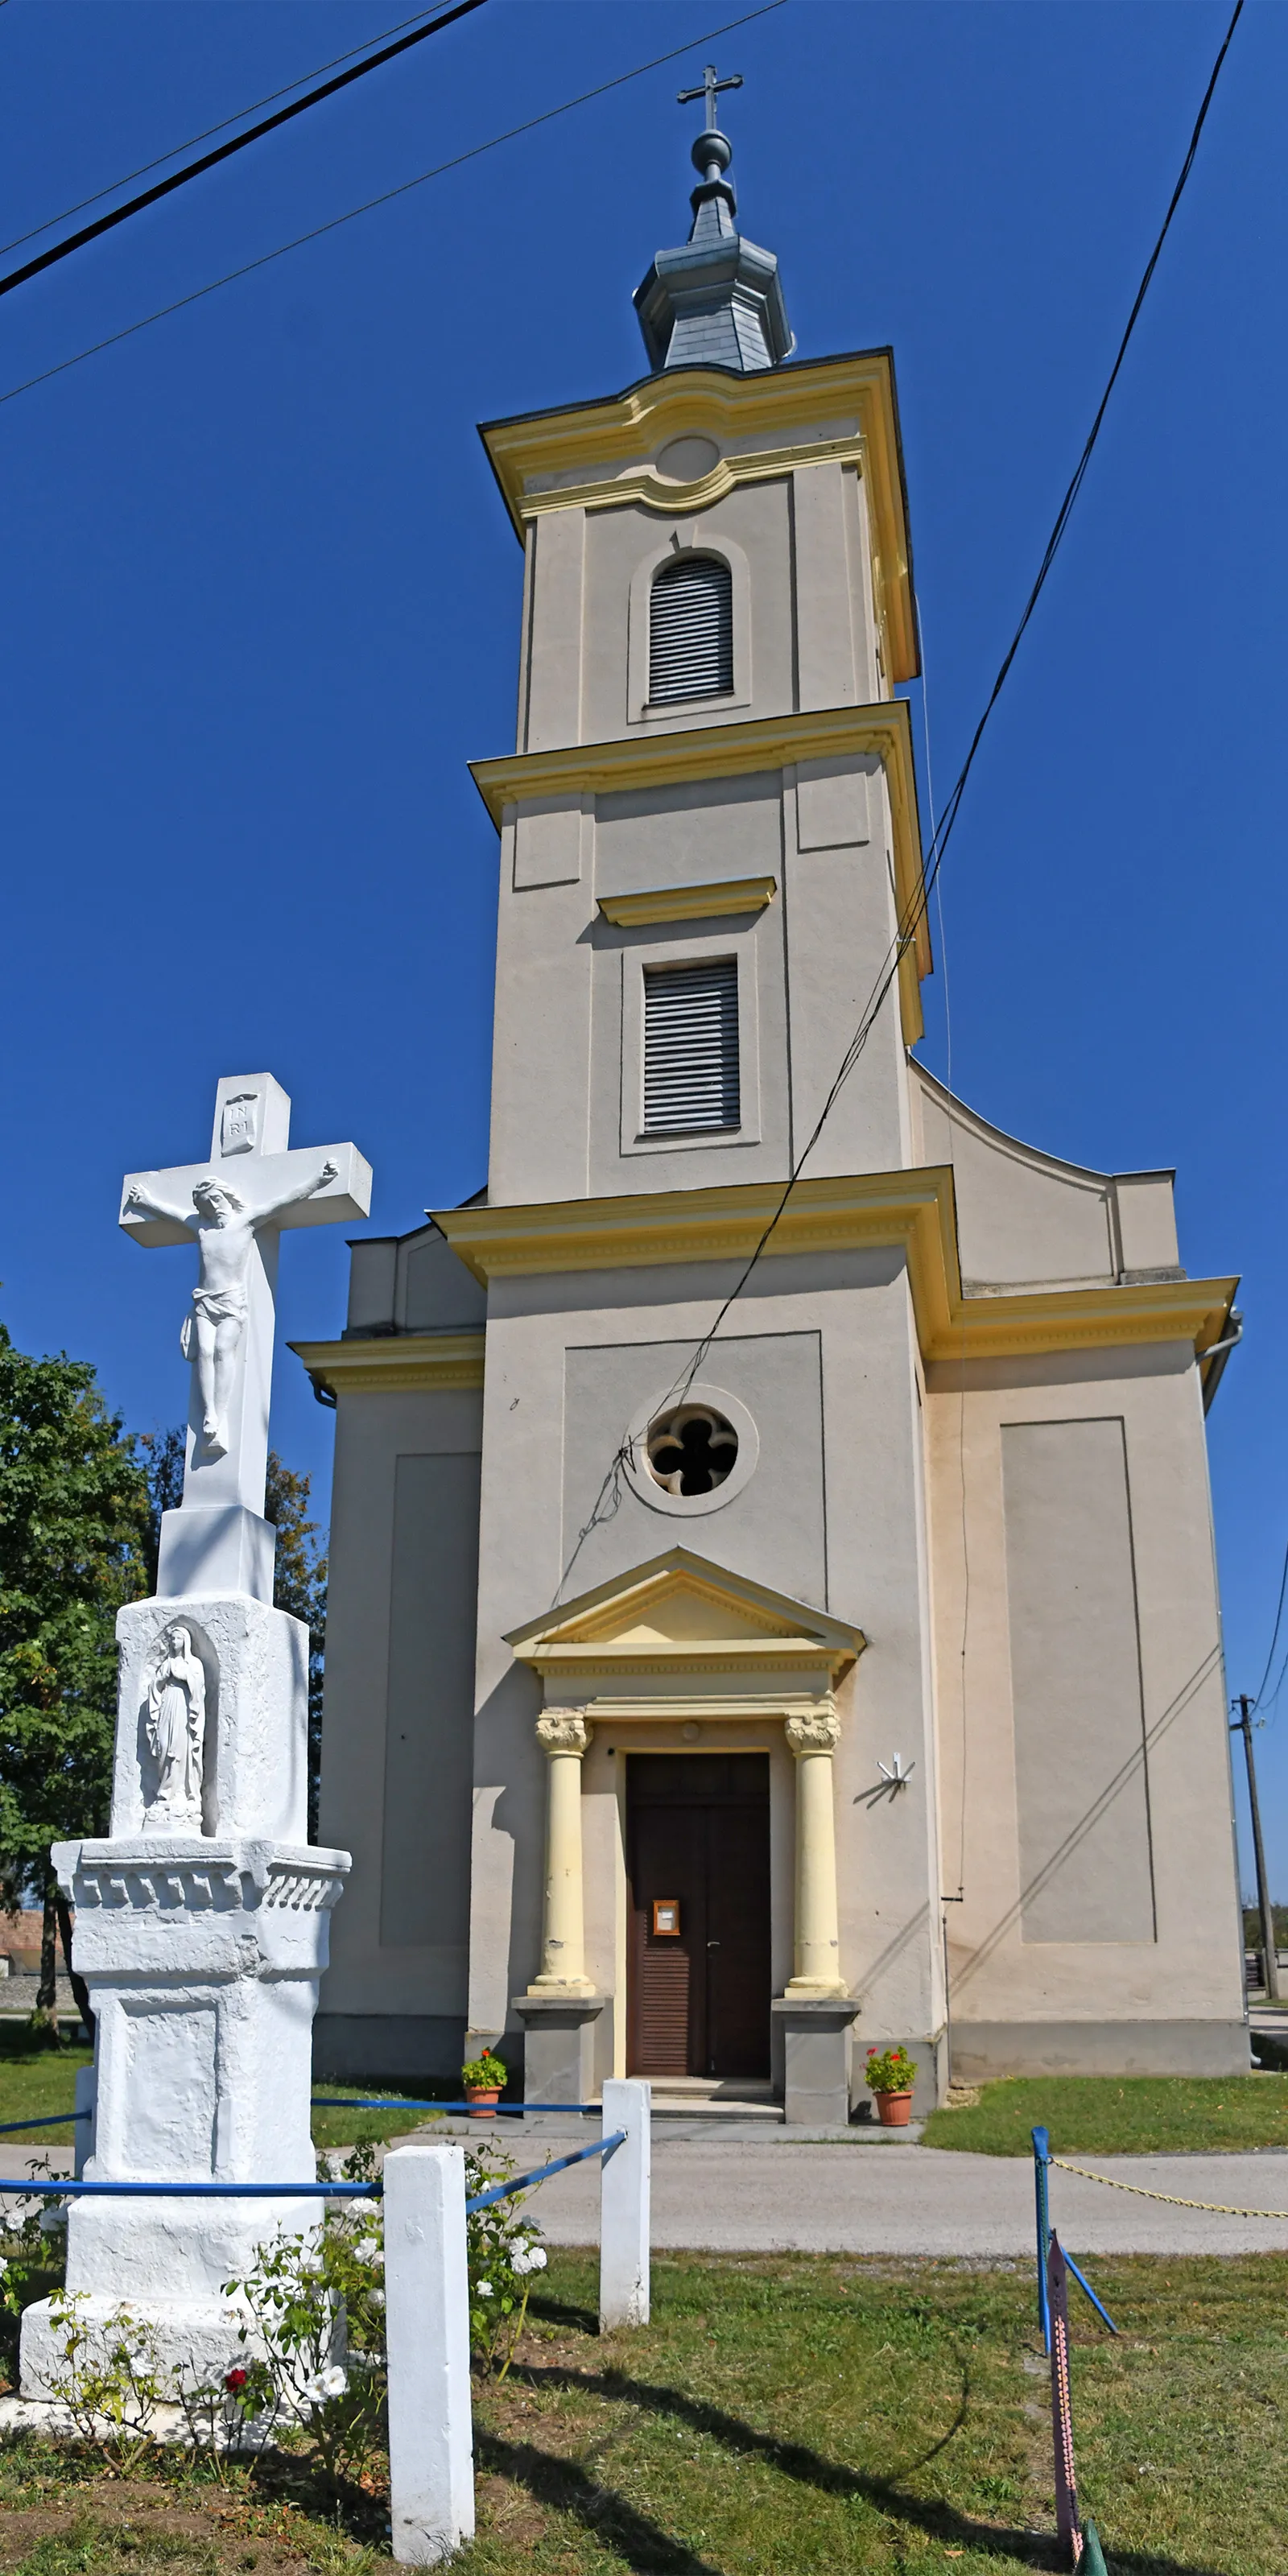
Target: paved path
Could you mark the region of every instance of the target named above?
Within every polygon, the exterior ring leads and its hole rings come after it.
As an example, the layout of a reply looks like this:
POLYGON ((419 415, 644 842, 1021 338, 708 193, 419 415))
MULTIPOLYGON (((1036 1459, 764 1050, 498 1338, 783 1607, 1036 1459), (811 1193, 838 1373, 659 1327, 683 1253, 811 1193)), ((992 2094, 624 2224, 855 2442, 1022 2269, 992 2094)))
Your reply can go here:
MULTIPOLYGON (((1033 2186, 1030 2160, 843 2140, 813 2145, 725 2138, 677 2139, 654 2133, 652 2198, 653 2246, 718 2251, 795 2251, 1032 2258, 1033 2186)), ((1288 2250, 1288 2215, 1278 2220, 1225 2217, 1140 2199, 1056 2169, 1051 2174, 1051 2216, 1074 2255, 1121 2252, 1226 2254, 1288 2250)), ((1288 2213, 1288 2151, 1241 2154, 1076 2158, 1104 2174, 1193 2200, 1288 2213)), ((580 2245, 598 2242, 599 2164, 590 2162, 558 2174, 525 2204, 551 2244, 580 2245)), ((16 2178, 43 2155, 56 2172, 71 2170, 71 2147, 12 2141, 1 2169, 16 2178)), ((523 2165, 568 2151, 563 2138, 518 2139, 523 2165)))
MULTIPOLYGON (((814 2145, 658 2141, 655 2136, 652 2191, 653 2241, 655 2248, 1030 2257, 1033 2245, 1033 2181, 1030 2161, 913 2147, 879 2153, 845 2142, 814 2145)), ((1051 2177, 1052 2219, 1074 2252, 1235 2253, 1288 2250, 1288 2214, 1277 2220, 1221 2217, 1138 2199, 1055 2169, 1051 2177)), ((1105 2174, 1191 2199, 1288 2212, 1288 2151, 1251 2154, 1077 2158, 1105 2174)), ((589 2164, 558 2175, 528 2205, 552 2245, 595 2243, 598 2235, 598 2170, 589 2164)))

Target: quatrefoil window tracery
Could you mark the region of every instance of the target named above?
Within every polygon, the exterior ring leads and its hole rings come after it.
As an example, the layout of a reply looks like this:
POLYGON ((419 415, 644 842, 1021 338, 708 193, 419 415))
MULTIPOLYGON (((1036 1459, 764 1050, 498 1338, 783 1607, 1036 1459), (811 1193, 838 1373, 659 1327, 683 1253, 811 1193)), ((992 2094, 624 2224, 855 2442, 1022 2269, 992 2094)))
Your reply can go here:
POLYGON ((726 1417, 709 1406, 693 1403, 678 1406, 657 1418, 649 1428, 645 1444, 649 1471, 655 1482, 671 1495, 701 1495, 715 1490, 727 1480, 738 1458, 738 1435, 726 1417))

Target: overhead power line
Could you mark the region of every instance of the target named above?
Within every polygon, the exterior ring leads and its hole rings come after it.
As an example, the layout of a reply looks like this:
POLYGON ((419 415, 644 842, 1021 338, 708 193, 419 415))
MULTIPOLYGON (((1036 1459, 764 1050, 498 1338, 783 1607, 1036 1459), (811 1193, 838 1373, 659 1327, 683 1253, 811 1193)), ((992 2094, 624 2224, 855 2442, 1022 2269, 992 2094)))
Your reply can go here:
POLYGON ((419 9, 379 34, 298 76, 274 91, 171 148, 61 211, 0 246, 0 257, 5 255, 81 212, 88 206, 102 202, 118 190, 198 145, 214 134, 223 132, 301 86, 303 82, 319 78, 339 64, 353 61, 358 55, 367 53, 371 45, 380 45, 430 13, 419 9))
POLYGON ((377 51, 265 119, 49 248, 0 279, 0 298, 283 125, 410 49, 485 5, 485 0, 454 0, 456 4, 432 20, 377 51))
MULTIPOLYGON (((1218 80, 1245 1, 1237 0, 1206 87, 1176 184, 1133 302, 1101 399, 1055 520, 1033 584, 932 839, 919 890, 902 913, 867 1002, 807 1142, 791 1166, 789 1176, 756 1245, 709 1328, 661 1402, 661 1408, 685 1397, 717 1338, 724 1321, 747 1286, 783 1216, 796 1185, 845 1084, 859 1060, 897 976, 899 964, 927 910, 979 748, 1055 560, 1088 469, 1117 379, 1191 171, 1218 80)), ((589 1518, 579 1532, 571 1556, 563 1570, 556 1599, 561 1597, 573 1565, 592 1530, 615 1510, 629 1445, 624 1436, 610 1461, 589 1518)))
POLYGON ((1101 399, 1049 536, 1037 574, 932 839, 921 886, 902 915, 869 999, 807 1142, 795 1162, 780 1199, 748 1263, 701 1344, 679 1392, 692 1379, 730 1309, 746 1285, 781 1218, 793 1190, 844 1085, 860 1057, 897 975, 900 961, 925 915, 980 746, 1060 547, 1094 452, 1112 395, 1171 226, 1189 178, 1215 90, 1245 0, 1237 0, 1211 73, 1176 184, 1133 302, 1101 399))
POLYGON ((311 242, 445 174, 591 102, 661 66, 714 41, 718 37, 786 6, 788 0, 762 0, 762 5, 638 65, 451 158, 313 228, 93 343, 0 394, 1 406, 75 366, 311 242))

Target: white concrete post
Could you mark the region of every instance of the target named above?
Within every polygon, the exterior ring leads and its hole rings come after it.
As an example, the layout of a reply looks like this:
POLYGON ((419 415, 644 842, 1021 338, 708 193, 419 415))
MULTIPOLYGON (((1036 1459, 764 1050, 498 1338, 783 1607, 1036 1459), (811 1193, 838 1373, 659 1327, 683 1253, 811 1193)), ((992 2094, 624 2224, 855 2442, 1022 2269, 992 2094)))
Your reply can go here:
POLYGON ((648 2323, 650 2314, 651 2087, 647 2082, 606 2079, 603 2086, 603 2134, 625 2130, 624 2143, 601 2161, 600 2331, 648 2323))
POLYGON ((546 1864, 542 1966, 530 1992, 537 1994, 552 1989, 592 1992, 584 1971, 584 1924, 581 1803, 582 1762, 594 1731, 577 1710, 551 1709, 537 1720, 536 1733, 547 1759, 548 1782, 546 1864))
POLYGON ((75 2079, 75 2109, 78 2114, 90 2114, 76 2118, 74 2125, 74 2178, 82 2179, 86 2164, 95 2152, 97 2073, 96 2063, 78 2070, 75 2079))
POLYGON ((816 1712, 788 1717, 784 1728, 796 1767, 796 1863, 794 1973, 786 1988, 787 1995, 845 1996, 848 1991, 839 1972, 839 1928, 834 1813, 833 1758, 840 1730, 834 1710, 821 1704, 816 1712))
POLYGON ((384 2164, 384 2227, 392 2556, 400 2566, 432 2566, 446 2560, 475 2529, 464 2163, 460 2146, 415 2143, 390 2152, 384 2164))

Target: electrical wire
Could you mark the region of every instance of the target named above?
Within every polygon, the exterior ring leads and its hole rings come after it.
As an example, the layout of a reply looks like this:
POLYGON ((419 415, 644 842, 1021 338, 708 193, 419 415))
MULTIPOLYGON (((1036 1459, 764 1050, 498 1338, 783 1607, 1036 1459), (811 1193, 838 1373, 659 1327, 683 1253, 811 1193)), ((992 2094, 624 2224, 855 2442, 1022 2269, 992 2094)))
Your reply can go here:
POLYGON ((901 960, 925 916, 960 809, 963 795, 989 722, 1054 563, 1087 472, 1113 392, 1165 242, 1191 172, 1214 93, 1245 0, 1238 0, 1210 75, 1179 176, 1131 308, 1110 373, 1077 464, 1059 508, 1037 574, 929 848, 931 864, 897 926, 871 994, 809 1138, 793 1167, 779 1200, 742 1273, 698 1347, 686 1379, 677 1391, 683 1393, 708 1353, 726 1315, 742 1293, 782 1217, 795 1186, 844 1085, 865 1048, 880 1011, 894 984, 901 960))
MULTIPOLYGON (((1271 1642, 1260 1684, 1252 1703, 1253 1708, 1260 1706, 1274 1659, 1286 1598, 1288 1594, 1288 1548, 1286 1548, 1284 1563, 1271 1642)), ((1276 1697, 1284 1676, 1282 1670, 1272 1698, 1276 1697)))
MULTIPOLYGON (((925 916, 982 740, 1052 568, 1083 483, 1119 375, 1166 240, 1192 170, 1199 143, 1244 1, 1237 0, 1207 84, 1176 184, 1132 304, 1111 369, 1076 466, 1058 510, 1036 576, 929 847, 919 890, 899 919, 870 995, 806 1144, 796 1158, 770 1216, 737 1279, 687 1363, 661 1401, 659 1411, 687 1396, 731 1309, 744 1292, 781 1221, 797 1183, 844 1086, 864 1050, 897 977, 900 962, 925 916)), ((556 1607, 573 1566, 594 1529, 616 1512, 630 1449, 629 1435, 624 1434, 613 1453, 590 1516, 578 1534, 555 1596, 556 1607)))
POLYGON ((303 246, 445 174, 588 103, 732 31, 788 5, 788 0, 761 0, 763 4, 692 39, 475 146, 305 232, 123 328, 1 393, 0 407, 92 357, 303 246))
POLYGON ((104 199, 213 136, 240 122, 310 81, 368 51, 369 46, 382 44, 429 13, 421 9, 364 43, 350 49, 288 82, 280 88, 189 138, 184 143, 158 155, 112 182, 0 246, 1 257, 104 199))
POLYGON ((400 55, 485 5, 487 0, 454 0, 454 5, 428 23, 403 36, 222 145, 40 253, 14 271, 0 277, 0 298, 12 291, 300 115, 400 55))

